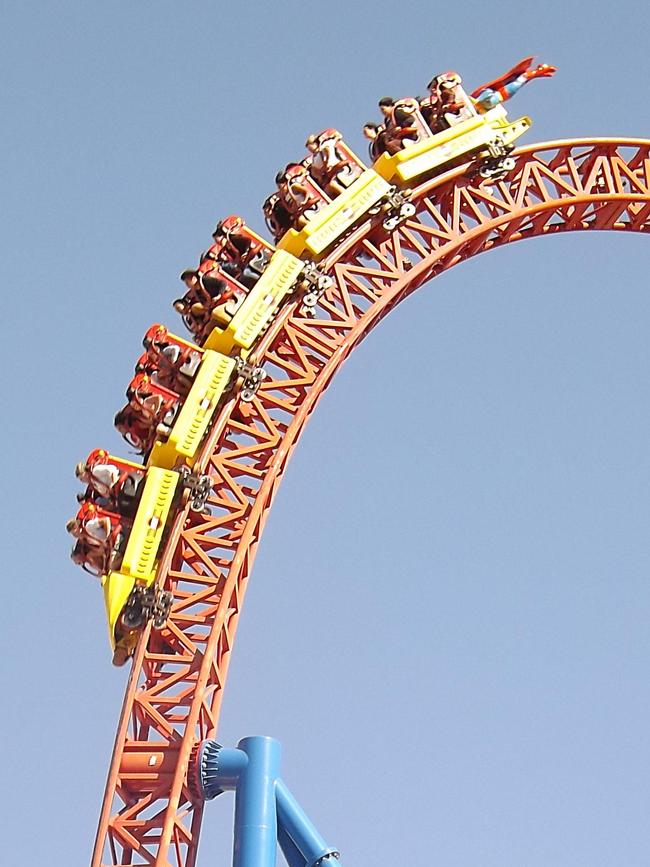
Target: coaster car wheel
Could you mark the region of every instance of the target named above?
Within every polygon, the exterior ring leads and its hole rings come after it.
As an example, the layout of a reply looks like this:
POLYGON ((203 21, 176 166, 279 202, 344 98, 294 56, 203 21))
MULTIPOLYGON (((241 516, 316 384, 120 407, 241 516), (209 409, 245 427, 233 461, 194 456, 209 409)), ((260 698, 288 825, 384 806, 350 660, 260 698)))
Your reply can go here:
POLYGON ((383 220, 382 225, 384 229, 388 232, 392 232, 399 225, 400 221, 400 217, 397 215, 393 215, 383 220))
POLYGON ((164 627, 169 615, 173 598, 171 591, 157 591, 153 608, 152 617, 154 629, 159 630, 164 627))

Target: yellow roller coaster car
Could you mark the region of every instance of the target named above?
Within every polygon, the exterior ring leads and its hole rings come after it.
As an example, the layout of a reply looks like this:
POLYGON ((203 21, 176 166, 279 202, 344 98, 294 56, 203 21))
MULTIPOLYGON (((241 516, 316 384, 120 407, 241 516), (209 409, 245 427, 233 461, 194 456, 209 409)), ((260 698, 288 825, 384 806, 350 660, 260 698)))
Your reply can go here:
POLYGON ((227 327, 215 326, 204 343, 205 350, 215 350, 226 355, 238 350, 243 357, 247 356, 255 343, 266 328, 282 302, 294 289, 306 266, 305 262, 285 250, 276 250, 259 279, 237 307, 227 327))
POLYGON ((133 652, 141 626, 151 617, 155 626, 162 626, 167 618, 171 597, 155 587, 158 557, 164 533, 174 499, 179 489, 180 478, 179 473, 151 466, 147 471, 143 489, 119 571, 112 571, 101 577, 109 630, 109 636, 116 664, 122 664, 133 652))
POLYGON ((278 247, 291 253, 296 256, 310 256, 316 260, 348 230, 392 192, 391 185, 373 169, 366 169, 346 190, 325 206, 319 209, 301 230, 289 229, 278 242, 278 247))
POLYGON ((471 157, 484 154, 484 163, 478 166, 479 173, 484 172, 486 177, 495 175, 514 166, 507 155, 514 141, 522 135, 532 125, 529 117, 523 117, 509 123, 508 119, 504 106, 498 106, 483 114, 475 114, 430 137, 425 138, 393 155, 383 153, 372 168, 388 182, 404 184, 426 175, 439 173, 441 169, 460 163, 471 157))
POLYGON ((237 362, 235 358, 231 358, 214 351, 206 350, 191 387, 166 441, 156 441, 149 456, 149 466, 171 469, 180 463, 192 466, 196 459, 198 449, 220 401, 231 381, 237 362))

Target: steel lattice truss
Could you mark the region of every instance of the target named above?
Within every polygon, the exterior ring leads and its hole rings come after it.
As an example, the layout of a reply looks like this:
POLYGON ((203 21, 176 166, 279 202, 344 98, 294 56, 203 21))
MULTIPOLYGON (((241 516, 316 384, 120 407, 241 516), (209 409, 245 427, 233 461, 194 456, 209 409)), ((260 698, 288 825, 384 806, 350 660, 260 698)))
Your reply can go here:
POLYGON ((163 634, 145 632, 136 654, 119 724, 92 864, 191 867, 195 864, 203 807, 188 778, 195 743, 215 735, 232 646, 249 576, 266 518, 289 457, 324 388, 352 349, 399 301, 440 272, 476 254, 516 240, 574 230, 603 229, 650 232, 650 141, 596 139, 536 145, 516 151, 516 168, 502 181, 477 187, 458 169, 413 191, 418 213, 389 236, 371 237, 367 223, 346 240, 324 264, 336 283, 321 300, 314 319, 300 316, 295 302, 284 307, 264 338, 261 360, 269 376, 250 405, 232 400, 222 410, 200 462, 214 482, 210 516, 178 517, 159 572, 174 599, 171 617, 163 634))

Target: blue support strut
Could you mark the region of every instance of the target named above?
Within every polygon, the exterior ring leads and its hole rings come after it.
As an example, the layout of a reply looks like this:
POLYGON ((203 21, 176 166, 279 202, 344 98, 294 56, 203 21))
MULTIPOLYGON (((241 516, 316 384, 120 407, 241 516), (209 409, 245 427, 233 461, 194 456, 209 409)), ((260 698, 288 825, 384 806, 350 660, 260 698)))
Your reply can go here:
POLYGON ((304 858, 306 867, 314 867, 314 865, 328 865, 338 859, 339 853, 327 845, 282 780, 278 779, 276 783, 276 794, 278 823, 288 835, 304 858))
POLYGON ((340 867, 339 853, 327 845, 279 776, 281 749, 279 742, 267 737, 249 737, 240 741, 237 749, 222 748, 216 741, 205 741, 198 752, 197 774, 201 794, 207 801, 226 790, 235 790, 235 810, 233 867, 275 867, 278 843, 289 867, 340 867))
POLYGON ((278 843, 282 853, 287 863, 288 867, 306 867, 306 861, 298 849, 293 841, 278 822, 277 834, 278 836, 278 843))

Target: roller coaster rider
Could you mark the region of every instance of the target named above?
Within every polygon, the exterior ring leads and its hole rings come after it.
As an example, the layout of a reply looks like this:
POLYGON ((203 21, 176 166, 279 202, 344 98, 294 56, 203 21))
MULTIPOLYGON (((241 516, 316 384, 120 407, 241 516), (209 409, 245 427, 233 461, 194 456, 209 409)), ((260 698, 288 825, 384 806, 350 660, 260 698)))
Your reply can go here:
POLYGON ((198 338, 206 328, 209 328, 212 311, 230 299, 234 293, 223 278, 219 276, 219 268, 215 261, 212 257, 208 258, 209 250, 204 256, 198 269, 188 269, 182 272, 181 277, 188 291, 183 297, 174 301, 173 306, 176 311, 181 314, 186 325, 192 334, 198 338))
POLYGON ((417 141, 419 136, 413 112, 417 105, 412 105, 406 100, 397 101, 390 97, 383 97, 378 103, 380 110, 384 117, 384 125, 388 143, 395 142, 401 143, 402 148, 417 141))
POLYGON ((91 573, 101 576, 119 567, 124 551, 126 523, 120 514, 101 508, 92 503, 83 503, 76 516, 67 522, 66 529, 77 540, 71 554, 72 560, 91 573))
POLYGON ((364 125, 363 130, 364 137, 369 140, 369 154, 372 161, 376 161, 384 152, 393 155, 403 149, 403 143, 401 139, 391 139, 383 126, 372 122, 369 122, 364 125))
POLYGON ((327 130, 318 135, 310 135, 307 139, 305 145, 310 155, 304 163, 312 177, 326 193, 334 198, 345 191, 360 175, 363 169, 359 164, 348 157, 339 145, 341 139, 340 134, 333 130, 327 130))
POLYGON ((249 289, 253 287, 263 272, 270 259, 270 251, 243 231, 243 220, 237 216, 230 216, 217 224, 212 236, 215 243, 208 252, 208 256, 213 255, 225 272, 236 279, 249 289))
POLYGON ((265 201, 263 205, 263 211, 266 223, 275 240, 279 240, 286 231, 291 228, 292 223, 290 213, 281 200, 279 193, 276 192, 271 194, 265 201))
POLYGON ((128 465, 119 465, 104 449, 95 449, 84 462, 78 463, 75 470, 76 477, 87 486, 86 491, 79 494, 77 498, 80 503, 93 502, 127 517, 134 517, 144 478, 144 471, 128 465))
POLYGON ((289 163, 283 171, 278 172, 275 178, 280 200, 291 217, 292 223, 300 227, 304 227, 308 221, 317 211, 321 205, 327 202, 322 193, 318 193, 309 175, 308 169, 301 163, 289 163))
POLYGON ((128 402, 115 416, 114 425, 128 443, 145 455, 150 452, 158 436, 166 438, 169 434, 180 405, 180 397, 177 393, 154 382, 147 374, 137 373, 132 379, 126 392, 128 402))
POLYGON ((114 426, 123 437, 127 443, 143 455, 146 455, 151 449, 155 441, 155 432, 151 427, 130 404, 128 404, 117 412, 114 418, 114 426))
POLYGON ((155 324, 149 328, 143 340, 143 344, 146 352, 136 367, 136 372, 144 372, 150 375, 154 375, 157 382, 165 387, 185 396, 190 391, 192 380, 201 362, 202 354, 184 342, 171 337, 167 329, 163 325, 155 324))

